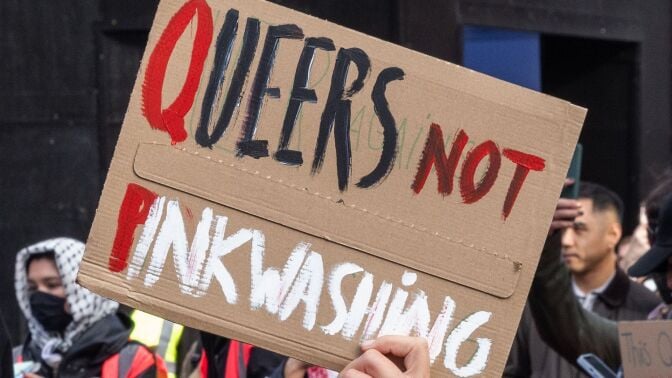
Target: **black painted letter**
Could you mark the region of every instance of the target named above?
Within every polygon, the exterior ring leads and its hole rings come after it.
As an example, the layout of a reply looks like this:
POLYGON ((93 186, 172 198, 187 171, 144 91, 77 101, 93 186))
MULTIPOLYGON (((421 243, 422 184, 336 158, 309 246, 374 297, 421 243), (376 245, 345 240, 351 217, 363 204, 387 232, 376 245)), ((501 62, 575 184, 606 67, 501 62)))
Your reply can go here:
POLYGON ((226 70, 230 59, 232 49, 238 26, 238 11, 233 9, 227 13, 225 22, 218 37, 214 65, 202 104, 201 118, 195 136, 197 143, 202 146, 211 148, 222 137, 228 126, 235 108, 239 106, 242 88, 249 71, 251 63, 255 55, 260 33, 260 21, 253 18, 248 19, 243 39, 242 51, 231 82, 223 108, 211 135, 209 135, 209 125, 212 114, 215 100, 222 87, 226 70))
POLYGON ((242 136, 237 145, 238 150, 237 155, 241 157, 245 155, 255 158, 268 157, 268 141, 264 140, 251 140, 254 136, 263 102, 263 98, 266 94, 270 97, 279 98, 280 94, 279 88, 268 88, 271 70, 275 59, 279 38, 298 39, 303 39, 303 32, 298 26, 291 24, 286 25, 270 26, 268 30, 259 65, 252 88, 250 100, 247 111, 247 116, 243 123, 243 129, 242 136))
POLYGON ((275 160, 290 165, 303 165, 303 160, 301 151, 289 150, 288 145, 303 102, 317 103, 317 97, 315 91, 307 88, 310 75, 310 71, 314 57, 316 48, 328 51, 334 51, 335 47, 332 40, 327 38, 307 38, 295 74, 293 87, 289 104, 285 117, 277 151, 274 155, 275 160))
POLYGON ((358 48, 341 49, 340 49, 336 60, 331 82, 331 86, 326 104, 321 119, 320 128, 311 171, 313 175, 319 172, 323 163, 327 143, 333 126, 336 125, 334 132, 337 160, 338 187, 341 191, 345 191, 348 185, 351 163, 350 139, 349 134, 350 129, 351 97, 363 88, 364 82, 370 71, 370 60, 364 51, 358 48), (350 88, 345 91, 345 82, 351 61, 358 68, 358 75, 350 88))
POLYGON ((397 142, 398 132, 396 127, 396 123, 389 109, 389 104, 385 96, 386 89, 389 82, 396 80, 403 80, 404 72, 400 68, 394 67, 383 69, 378 77, 371 95, 375 112, 383 128, 383 144, 381 156, 379 162, 372 172, 362 178, 356 185, 361 188, 368 188, 379 183, 386 178, 392 170, 397 151, 397 142))

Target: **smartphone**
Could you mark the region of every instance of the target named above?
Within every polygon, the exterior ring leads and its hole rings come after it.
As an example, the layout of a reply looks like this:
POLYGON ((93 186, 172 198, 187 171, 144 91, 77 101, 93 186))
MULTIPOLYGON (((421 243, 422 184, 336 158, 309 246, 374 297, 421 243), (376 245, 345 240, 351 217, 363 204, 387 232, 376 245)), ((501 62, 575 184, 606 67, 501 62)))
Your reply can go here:
POLYGON ((578 198, 580 183, 581 170, 583 149, 582 144, 578 143, 576 146, 572 160, 566 177, 574 180, 573 184, 567 187, 563 188, 561 195, 562 198, 569 198, 574 199, 578 198))
POLYGON ((593 378, 617 378, 617 374, 603 362, 600 358, 595 355, 591 353, 587 353, 581 355, 577 360, 578 364, 586 374, 593 378))

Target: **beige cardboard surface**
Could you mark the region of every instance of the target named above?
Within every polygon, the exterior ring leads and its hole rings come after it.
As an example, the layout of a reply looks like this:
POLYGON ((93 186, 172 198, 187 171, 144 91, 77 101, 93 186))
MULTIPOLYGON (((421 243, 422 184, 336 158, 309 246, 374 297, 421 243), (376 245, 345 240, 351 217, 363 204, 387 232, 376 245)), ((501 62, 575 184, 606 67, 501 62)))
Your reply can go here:
POLYGON ((672 328, 669 321, 636 321, 634 322, 619 322, 618 326, 622 361, 625 377, 639 377, 644 378, 657 377, 672 377, 672 328))
POLYGON ((586 113, 584 109, 269 3, 257 0, 161 1, 88 242, 78 281, 93 291, 175 321, 237 339, 337 370, 357 355, 359 342, 384 334, 417 334, 429 338, 433 376, 501 375, 558 196, 586 113))

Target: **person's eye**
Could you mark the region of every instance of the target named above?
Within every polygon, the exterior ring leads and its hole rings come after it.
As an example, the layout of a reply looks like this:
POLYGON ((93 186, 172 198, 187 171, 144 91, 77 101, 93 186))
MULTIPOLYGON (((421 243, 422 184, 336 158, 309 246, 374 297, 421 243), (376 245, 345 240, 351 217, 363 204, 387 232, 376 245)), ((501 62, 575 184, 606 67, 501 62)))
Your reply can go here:
POLYGON ((51 284, 47 284, 47 288, 51 290, 54 290, 59 289, 63 286, 61 284, 55 283, 49 283, 51 284))

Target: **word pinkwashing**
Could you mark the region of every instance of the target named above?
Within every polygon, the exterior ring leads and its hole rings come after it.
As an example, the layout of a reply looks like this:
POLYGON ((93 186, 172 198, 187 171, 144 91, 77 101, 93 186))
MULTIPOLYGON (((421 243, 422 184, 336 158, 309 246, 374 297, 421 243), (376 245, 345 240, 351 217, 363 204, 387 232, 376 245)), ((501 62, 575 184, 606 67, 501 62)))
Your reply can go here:
POLYGON ((416 283, 417 273, 406 271, 401 278, 401 287, 394 288, 391 282, 381 281, 374 295, 374 275, 361 266, 345 261, 326 268, 321 254, 311 249, 311 243, 299 241, 289 254, 283 268, 265 266, 265 237, 263 231, 250 228, 227 230, 228 216, 214 214, 211 208, 203 209, 190 245, 179 201, 160 196, 136 184, 129 184, 119 212, 117 231, 109 262, 110 272, 125 272, 129 280, 142 279, 145 287, 152 287, 160 281, 170 250, 172 252, 179 288, 182 294, 198 298, 206 295, 213 281, 217 282, 227 303, 232 305, 247 306, 252 311, 265 311, 276 316, 279 322, 287 320, 299 308, 303 309, 303 327, 308 331, 317 331, 351 340, 358 334, 361 340, 368 340, 384 335, 418 335, 428 340, 432 365, 445 348, 443 365, 456 376, 467 377, 484 372, 493 340, 486 338, 476 338, 477 350, 466 365, 458 367, 457 358, 460 348, 476 330, 490 320, 491 312, 477 311, 452 327, 456 303, 449 295, 444 298, 443 305, 430 328, 431 316, 426 294, 418 289, 411 292, 406 289, 416 283), (250 253, 250 293, 242 293, 222 258, 233 253, 250 253), (330 302, 328 311, 335 314, 330 323, 316 325, 317 313, 326 305, 320 303, 323 290, 327 291, 330 302), (341 292, 342 283, 346 279, 360 279, 351 302, 347 303, 341 292), (140 236, 131 255, 135 230, 142 226, 140 236))

